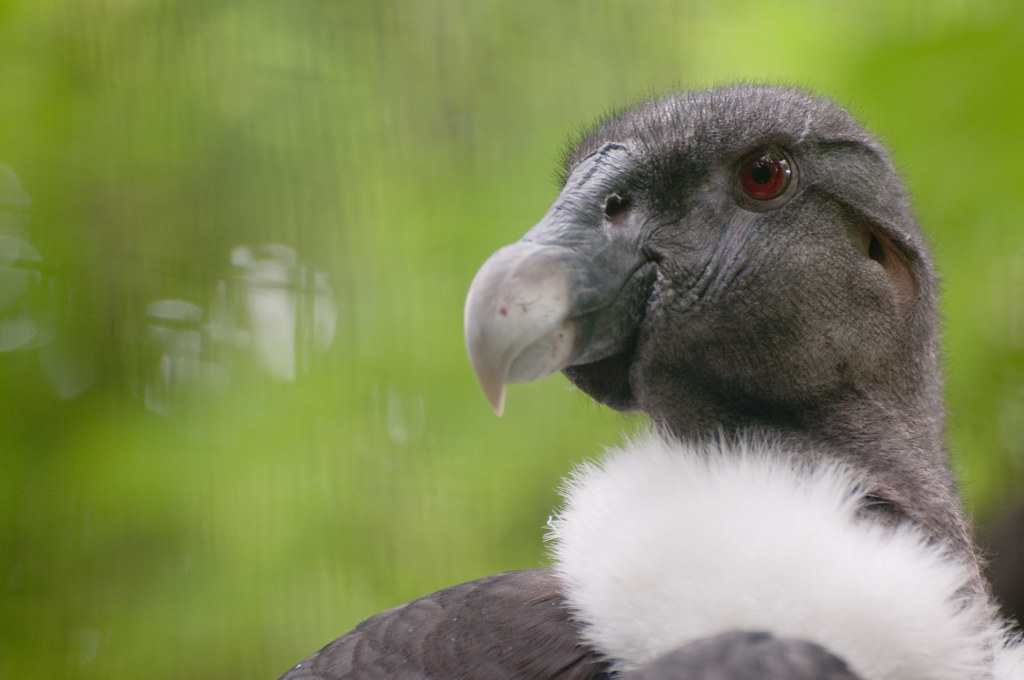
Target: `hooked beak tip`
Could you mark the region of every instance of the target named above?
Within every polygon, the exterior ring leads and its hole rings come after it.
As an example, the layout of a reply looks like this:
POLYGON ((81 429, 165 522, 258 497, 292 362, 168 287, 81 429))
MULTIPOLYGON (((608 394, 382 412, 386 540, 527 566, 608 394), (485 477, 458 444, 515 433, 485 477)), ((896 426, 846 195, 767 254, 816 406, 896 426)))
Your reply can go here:
POLYGON ((467 347, 472 367, 482 391, 497 416, 503 415, 506 390, 506 370, 502 370, 501 364, 492 363, 492 353, 486 352, 485 348, 467 339, 467 347))
POLYGON ((506 390, 504 384, 501 384, 496 391, 489 391, 485 389, 485 393, 490 404, 496 416, 501 417, 504 411, 505 397, 506 390))

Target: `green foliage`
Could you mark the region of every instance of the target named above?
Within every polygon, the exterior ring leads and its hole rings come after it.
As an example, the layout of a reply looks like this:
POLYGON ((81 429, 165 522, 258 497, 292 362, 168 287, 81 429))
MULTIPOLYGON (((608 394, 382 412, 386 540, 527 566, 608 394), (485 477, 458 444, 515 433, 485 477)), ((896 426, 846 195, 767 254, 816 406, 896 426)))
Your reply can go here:
POLYGON ((1024 13, 1010 2, 891 3, 613 2, 226 0, 8 0, 0 5, 0 419, 0 676, 62 678, 272 677, 373 612, 464 579, 544 563, 543 526, 563 473, 640 423, 594 406, 558 377, 511 388, 506 417, 495 419, 477 388, 462 349, 461 302, 476 267, 539 218, 556 192, 552 178, 564 140, 601 113, 663 90, 736 80, 778 80, 811 87, 845 102, 889 144, 905 172, 944 273, 952 449, 962 463, 968 501, 982 517, 1024 487, 1024 248, 1018 223, 1024 96, 1017 72, 1024 56, 1024 13))

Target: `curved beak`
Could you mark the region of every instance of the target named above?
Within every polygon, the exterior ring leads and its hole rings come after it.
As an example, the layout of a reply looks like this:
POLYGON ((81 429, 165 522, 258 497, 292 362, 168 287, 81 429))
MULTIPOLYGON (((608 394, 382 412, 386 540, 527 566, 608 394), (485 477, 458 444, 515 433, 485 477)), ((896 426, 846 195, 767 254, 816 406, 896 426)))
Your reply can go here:
POLYGON ((625 191, 624 182, 633 163, 626 147, 610 143, 581 162, 574 170, 561 194, 541 221, 520 240, 495 252, 478 271, 469 289, 465 309, 465 338, 470 361, 487 399, 497 414, 503 413, 506 383, 531 381, 573 365, 589 363, 622 351, 634 334, 642 298, 646 296, 649 280, 647 262, 640 246, 639 218, 627 213, 608 219, 603 208, 610 194, 625 191))

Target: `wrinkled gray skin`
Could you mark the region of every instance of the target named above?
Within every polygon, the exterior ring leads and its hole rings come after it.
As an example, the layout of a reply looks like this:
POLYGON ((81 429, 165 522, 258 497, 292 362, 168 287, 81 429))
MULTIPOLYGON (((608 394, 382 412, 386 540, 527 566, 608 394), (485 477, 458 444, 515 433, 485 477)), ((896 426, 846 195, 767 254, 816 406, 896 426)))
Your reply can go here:
MULTIPOLYGON (((466 304, 466 347, 485 393, 497 412, 504 406, 505 382, 532 380, 561 369, 580 389, 615 409, 645 411, 659 428, 682 439, 711 434, 729 437, 752 427, 780 436, 799 457, 837 457, 869 479, 864 515, 886 523, 914 521, 964 562, 977 564, 944 449, 936 282, 928 251, 899 178, 883 148, 831 102, 783 88, 743 86, 680 94, 612 117, 584 136, 566 159, 564 189, 542 220, 519 241, 496 252, 475 277, 466 304), (764 204, 738 190, 737 169, 749 154, 765 148, 784 148, 794 167, 792 190, 764 204)), ((601 656, 578 641, 578 625, 564 605, 556 576, 546 569, 497 575, 443 590, 369 619, 284 675, 286 679, 395 678, 589 679, 610 677, 601 656)), ((812 645, 762 638, 742 633, 695 642, 636 672, 643 678, 688 677, 688 659, 702 664, 724 653, 746 659, 721 676, 742 680, 760 676, 754 648, 812 677, 848 677, 840 662, 812 645)), ((980 577, 964 596, 986 596, 980 577)))

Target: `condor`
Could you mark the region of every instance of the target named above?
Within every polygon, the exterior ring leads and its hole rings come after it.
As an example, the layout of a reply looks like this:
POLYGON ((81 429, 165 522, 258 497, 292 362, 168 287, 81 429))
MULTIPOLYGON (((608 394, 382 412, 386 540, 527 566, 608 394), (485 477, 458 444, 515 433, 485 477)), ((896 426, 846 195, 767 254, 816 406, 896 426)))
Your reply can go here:
POLYGON ((652 426, 573 474, 564 487, 565 504, 551 524, 554 567, 498 575, 446 589, 373 617, 293 668, 284 678, 539 679, 543 678, 931 680, 1024 678, 1024 649, 998 617, 980 569, 944 447, 936 281, 929 253, 901 181, 885 149, 833 103, 791 88, 738 86, 677 94, 610 117, 582 137, 565 161, 563 190, 543 218, 518 241, 497 251, 476 274, 466 302, 465 333, 470 359, 486 396, 500 414, 507 384, 561 371, 580 389, 612 409, 645 411, 652 426))

